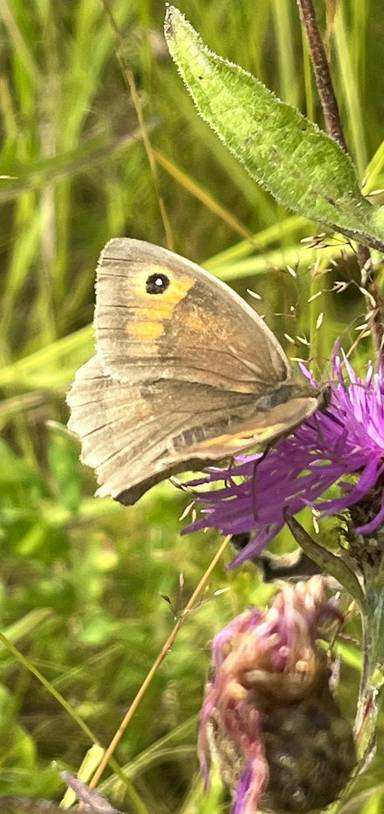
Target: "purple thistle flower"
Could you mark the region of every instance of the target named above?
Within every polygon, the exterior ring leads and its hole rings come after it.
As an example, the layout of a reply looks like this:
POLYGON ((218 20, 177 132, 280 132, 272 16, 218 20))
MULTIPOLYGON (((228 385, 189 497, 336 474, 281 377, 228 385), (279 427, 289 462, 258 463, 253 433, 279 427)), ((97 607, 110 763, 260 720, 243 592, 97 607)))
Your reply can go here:
POLYGON ((316 644, 319 623, 326 617, 339 618, 341 614, 325 599, 323 578, 317 576, 304 583, 288 584, 275 596, 271 607, 263 612, 254 607, 239 615, 215 637, 212 649, 213 674, 206 688, 199 729, 199 757, 206 784, 209 780, 209 765, 212 754, 217 757, 224 782, 229 786, 233 799, 232 814, 255 814, 259 807, 274 811, 307 812, 326 806, 335 799, 345 784, 355 763, 355 750, 351 725, 342 717, 330 687, 329 657, 316 644))
MULTIPOLYGON (((333 358, 334 379, 330 384, 330 400, 326 409, 318 411, 294 430, 290 436, 279 440, 266 456, 259 454, 237 457, 235 466, 227 470, 209 469, 205 478, 191 482, 192 487, 211 482, 224 481, 223 487, 214 491, 197 493, 204 516, 187 528, 187 532, 212 526, 230 535, 252 532, 251 540, 232 563, 232 567, 258 555, 284 526, 285 514, 294 515, 306 506, 316 507, 321 513, 331 515, 353 506, 365 498, 370 491, 379 487, 379 502, 375 501, 375 509, 369 518, 355 529, 358 534, 369 535, 376 531, 384 522, 384 370, 374 373, 370 364, 364 381, 357 377, 347 358, 334 353, 333 358), (318 502, 320 497, 336 482, 341 492, 339 497, 318 502), (347 476, 354 476, 349 480, 343 480, 347 476)), ((306 370, 305 375, 315 384, 306 370)))

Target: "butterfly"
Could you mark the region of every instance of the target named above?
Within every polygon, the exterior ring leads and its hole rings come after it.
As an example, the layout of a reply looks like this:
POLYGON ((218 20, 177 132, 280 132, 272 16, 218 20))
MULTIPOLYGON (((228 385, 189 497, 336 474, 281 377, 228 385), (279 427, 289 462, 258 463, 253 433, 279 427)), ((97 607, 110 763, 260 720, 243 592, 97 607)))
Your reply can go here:
POLYGON ((67 399, 71 414, 68 426, 81 440, 83 462, 96 470, 99 496, 109 495, 126 505, 133 504, 156 483, 178 472, 200 469, 214 462, 220 462, 259 444, 267 445, 280 436, 288 433, 316 410, 323 403, 323 393, 295 381, 287 358, 281 346, 262 318, 231 288, 194 263, 165 249, 140 240, 117 238, 109 241, 102 251, 97 268, 95 319, 96 353, 77 373, 67 399))

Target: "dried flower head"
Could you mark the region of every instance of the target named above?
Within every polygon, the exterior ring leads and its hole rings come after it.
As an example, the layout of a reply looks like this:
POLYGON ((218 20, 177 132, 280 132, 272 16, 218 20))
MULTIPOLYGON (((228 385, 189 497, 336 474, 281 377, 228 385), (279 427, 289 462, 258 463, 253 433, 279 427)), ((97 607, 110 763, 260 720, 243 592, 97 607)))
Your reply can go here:
POLYGON ((326 616, 335 615, 335 609, 325 600, 322 577, 314 576, 307 583, 287 584, 275 598, 271 607, 263 612, 255 608, 249 609, 235 619, 217 635, 213 643, 213 675, 206 688, 199 729, 199 756, 205 780, 209 780, 209 764, 212 751, 217 754, 223 779, 230 788, 233 796, 232 814, 255 814, 259 807, 274 812, 308 812, 326 806, 336 799, 346 782, 355 763, 355 751, 351 726, 342 716, 330 689, 330 673, 328 656, 316 643, 319 623, 326 616))
POLYGON ((251 540, 236 558, 233 565, 255 557, 283 527, 285 514, 294 515, 306 506, 314 506, 324 514, 334 514, 356 505, 374 492, 374 511, 362 518, 360 526, 355 529, 357 534, 370 535, 384 523, 384 370, 374 373, 370 365, 365 380, 358 378, 346 357, 335 353, 333 359, 334 380, 330 384, 330 400, 326 409, 319 411, 300 425, 288 438, 281 438, 265 457, 259 454, 237 458, 236 465, 229 470, 210 470, 205 478, 193 482, 194 487, 202 483, 224 481, 224 486, 216 491, 198 493, 204 515, 186 531, 209 527, 219 528, 223 533, 236 535, 251 531, 251 540), (342 495, 322 502, 317 500, 336 482, 342 495))

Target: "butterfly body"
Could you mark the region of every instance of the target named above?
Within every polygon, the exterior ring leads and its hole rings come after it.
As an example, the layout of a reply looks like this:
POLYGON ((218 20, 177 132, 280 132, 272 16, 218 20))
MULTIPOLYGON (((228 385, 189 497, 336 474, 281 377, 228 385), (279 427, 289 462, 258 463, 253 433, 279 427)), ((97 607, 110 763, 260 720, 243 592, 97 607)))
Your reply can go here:
POLYGON ((293 428, 316 409, 322 397, 311 388, 300 386, 293 379, 288 360, 273 334, 253 309, 226 285, 195 264, 164 249, 145 242, 123 238, 110 240, 101 254, 97 272, 95 319, 96 355, 78 371, 68 398, 71 414, 69 426, 82 440, 82 461, 96 469, 100 486, 98 495, 110 495, 124 503, 134 503, 150 486, 174 473, 204 466, 260 444, 264 444, 293 428))

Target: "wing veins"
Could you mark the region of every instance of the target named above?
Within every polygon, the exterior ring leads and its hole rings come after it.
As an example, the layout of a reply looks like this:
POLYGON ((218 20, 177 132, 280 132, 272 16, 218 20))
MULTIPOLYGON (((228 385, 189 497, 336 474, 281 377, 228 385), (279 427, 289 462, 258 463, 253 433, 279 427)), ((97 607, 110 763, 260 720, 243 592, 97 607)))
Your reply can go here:
MULTIPOLYGON (((164 441, 169 436, 170 432, 168 428, 164 435, 158 436, 154 439, 150 445, 146 447, 146 452, 150 451, 153 447, 164 441)), ((113 459, 116 455, 120 454, 127 446, 126 444, 125 447, 115 451, 101 462, 97 466, 97 470, 113 459)), ((138 458, 139 454, 142 458, 143 454, 142 449, 136 451, 138 452, 130 459, 130 463, 134 462, 138 458)), ((179 422, 173 426, 171 431, 174 432, 179 426, 179 422)), ((153 460, 154 461, 161 460, 161 456, 153 460)))

